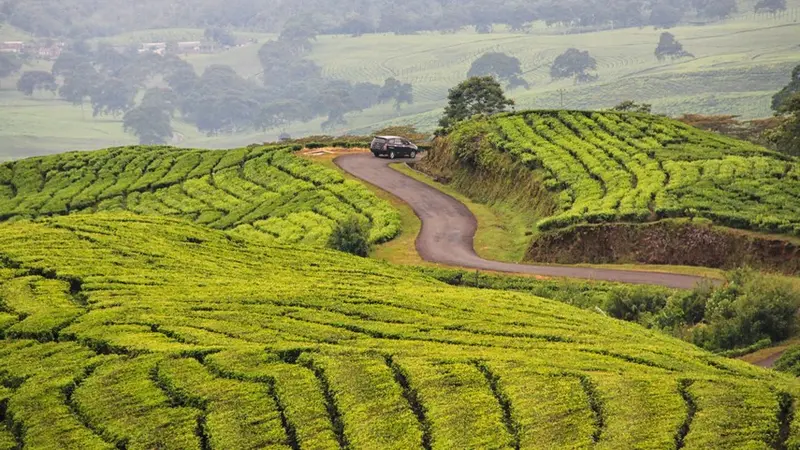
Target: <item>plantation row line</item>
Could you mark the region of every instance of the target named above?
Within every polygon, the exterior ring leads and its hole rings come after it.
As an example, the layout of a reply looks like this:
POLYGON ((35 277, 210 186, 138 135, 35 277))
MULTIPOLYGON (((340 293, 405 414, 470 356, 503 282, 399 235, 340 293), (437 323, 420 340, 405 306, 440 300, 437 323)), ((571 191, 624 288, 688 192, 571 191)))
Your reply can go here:
POLYGON ((551 230, 582 222, 641 221, 677 217, 704 217, 731 227, 787 234, 800 235, 800 165, 754 145, 702 132, 675 121, 642 115, 559 111, 502 115, 494 120, 495 133, 488 137, 493 145, 533 170, 541 170, 546 176, 543 184, 552 191, 560 212, 539 222, 538 229, 551 230))
POLYGON ((773 447, 782 426, 796 427, 796 423, 780 423, 782 393, 778 395, 760 381, 749 382, 699 378, 677 381, 670 375, 623 376, 602 370, 588 375, 550 370, 518 360, 441 360, 425 357, 391 357, 369 352, 328 353, 294 352, 271 354, 255 347, 248 350, 215 352, 194 358, 156 354, 139 356, 97 355, 71 343, 43 343, 4 340, 0 346, 0 366, 6 374, 2 399, 12 428, 0 433, 0 439, 27 448, 131 448, 200 448, 203 442, 211 448, 362 448, 547 448, 567 445, 574 448, 634 446, 641 448, 673 448, 679 435, 685 448, 773 447), (748 422, 749 431, 743 435, 729 430, 748 422), (56 376, 45 365, 57 365, 60 374, 56 376), (697 410, 688 409, 686 395, 697 410), (692 424, 681 432, 688 416, 692 424))
POLYGON ((582 447, 635 448, 674 448, 679 436, 686 448, 773 448, 800 436, 800 428, 783 413, 786 398, 796 399, 800 389, 791 379, 716 356, 669 337, 558 303, 516 293, 451 287, 408 269, 309 247, 266 247, 246 238, 232 242, 224 232, 173 218, 101 213, 51 217, 37 221, 0 224, 0 300, 5 309, 0 346, 0 370, 11 439, 26 448, 221 448, 225 442, 237 447, 308 448, 482 448, 497 443, 504 448, 582 447), (74 310, 73 317, 58 316, 60 309, 74 310), (778 430, 792 429, 785 440, 778 430))
POLYGON ((392 239, 399 231, 399 217, 393 209, 356 182, 346 180, 337 173, 293 156, 288 147, 259 147, 227 151, 174 150, 165 148, 139 149, 115 149, 90 153, 73 153, 51 157, 26 160, 0 166, 0 218, 32 217, 82 211, 88 212, 129 210, 144 214, 175 215, 217 228, 247 233, 263 233, 265 238, 275 238, 282 243, 303 242, 324 247, 333 228, 350 216, 359 216, 371 223, 370 241, 379 243, 392 239), (284 236, 278 223, 291 224, 284 236))

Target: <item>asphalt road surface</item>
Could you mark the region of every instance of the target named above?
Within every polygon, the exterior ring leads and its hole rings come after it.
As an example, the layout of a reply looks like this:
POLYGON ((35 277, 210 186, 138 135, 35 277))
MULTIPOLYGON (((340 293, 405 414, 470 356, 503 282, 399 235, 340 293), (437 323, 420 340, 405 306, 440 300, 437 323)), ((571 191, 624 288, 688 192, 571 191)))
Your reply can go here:
POLYGON ((422 229, 416 241, 416 247, 419 254, 426 261, 467 268, 502 272, 559 277, 566 277, 663 286, 675 288, 691 288, 703 278, 695 276, 665 273, 562 266, 547 266, 509 263, 487 260, 477 256, 473 246, 473 240, 477 227, 477 220, 464 204, 434 188, 387 167, 390 163, 403 161, 374 157, 370 152, 337 157, 334 162, 342 169, 356 177, 389 192, 409 204, 421 221, 422 229))

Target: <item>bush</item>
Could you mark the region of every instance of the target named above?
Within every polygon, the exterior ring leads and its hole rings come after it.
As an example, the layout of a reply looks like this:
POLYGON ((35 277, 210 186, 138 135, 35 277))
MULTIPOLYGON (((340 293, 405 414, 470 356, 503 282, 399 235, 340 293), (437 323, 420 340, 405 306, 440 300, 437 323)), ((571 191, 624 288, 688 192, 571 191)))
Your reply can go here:
POLYGON ((775 363, 774 368, 777 370, 789 373, 800 377, 800 346, 793 346, 784 352, 775 363))
POLYGON ((369 237, 369 227, 362 223, 358 217, 352 216, 346 220, 337 224, 332 233, 329 240, 329 247, 355 255, 364 257, 368 256, 370 250, 369 237))
POLYGON ((628 321, 639 322, 646 316, 657 313, 663 309, 667 303, 668 298, 670 298, 669 293, 665 291, 655 291, 646 286, 634 286, 624 290, 611 291, 611 292, 604 306, 605 311, 611 316, 620 319, 628 321))
POLYGON ((752 345, 761 340, 768 339, 772 342, 783 340, 790 336, 796 327, 796 313, 800 304, 800 293, 796 292, 789 283, 748 269, 740 269, 730 273, 727 285, 712 292, 706 306, 705 325, 693 330, 692 339, 695 344, 711 350, 727 350, 752 345))

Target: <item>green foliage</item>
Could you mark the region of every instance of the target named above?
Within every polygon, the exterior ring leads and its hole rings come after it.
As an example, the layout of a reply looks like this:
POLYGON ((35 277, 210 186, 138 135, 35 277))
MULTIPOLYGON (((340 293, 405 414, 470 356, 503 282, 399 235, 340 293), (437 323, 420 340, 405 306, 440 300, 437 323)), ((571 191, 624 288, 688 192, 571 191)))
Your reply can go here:
MULTIPOLYGON (((682 44, 676 40, 674 35, 668 32, 664 32, 660 36, 659 42, 655 50, 655 55, 660 62, 667 57, 673 58, 694 57, 692 54, 684 50, 682 44)), ((650 111, 641 111, 645 113, 650 111)))
POLYGON ((550 70, 550 75, 552 79, 561 79, 574 77, 576 83, 594 81, 599 77, 596 75, 592 75, 586 71, 597 70, 597 61, 590 55, 588 51, 581 51, 575 48, 570 48, 556 58, 552 64, 550 70))
POLYGON ((712 350, 729 349, 751 345, 763 339, 769 339, 773 342, 778 342, 787 338, 796 330, 796 313, 800 305, 800 294, 787 282, 782 282, 755 272, 746 270, 739 270, 731 273, 727 285, 723 288, 713 291, 706 304, 704 324, 692 330, 692 339, 696 344, 712 350))
POLYGON ((789 373, 800 378, 800 346, 795 345, 786 350, 778 359, 775 363, 774 368, 780 371, 789 373))
POLYGON ((514 104, 513 100, 506 98, 499 83, 491 76, 472 77, 450 90, 448 94, 448 105, 445 109, 444 114, 439 124, 443 129, 447 129, 459 122, 478 114, 489 115, 495 114, 503 111, 514 104))
MULTIPOLYGON (((245 233, 237 236, 176 218, 97 212, 0 223, 2 265, 0 281, 4 309, 16 315, 32 301, 24 287, 44 283, 61 303, 68 282, 79 315, 43 343, 6 335, 0 343, 0 371, 4 378, 0 399, 7 398, 6 418, 0 429, 34 448, 201 448, 207 446, 302 448, 465 448, 593 445, 594 440, 610 448, 668 447, 682 423, 690 421, 685 442, 705 448, 737 448, 762 446, 782 429, 778 392, 797 398, 800 390, 790 378, 715 356, 686 343, 598 314, 519 292, 449 286, 411 269, 313 247, 264 245, 263 240, 245 233), (687 419, 685 393, 698 407, 693 420, 687 419), (695 381, 683 394, 679 388, 686 379, 695 381)), ((245 170, 250 177, 268 167, 264 154, 280 160, 280 167, 321 185, 334 176, 307 166, 280 152, 255 148, 224 152, 162 150, 176 154, 175 163, 162 165, 158 152, 127 152, 121 149, 96 153, 125 168, 149 167, 155 180, 195 171, 194 167, 218 167, 211 175, 235 176, 246 156, 245 170)), ((95 167, 88 153, 14 163, 12 173, 35 178, 34 167, 57 172, 73 167, 95 167)), ((253 178, 295 190, 288 173, 284 179, 253 178)), ((204 201, 236 202, 217 191, 204 201)), ((58 315, 58 309, 43 308, 35 314, 58 315)), ((125 183, 150 186, 133 176, 125 183)), ((199 180, 184 189, 205 189, 199 180)), ((256 188, 240 182, 239 190, 256 188)), ((26 198, 39 191, 28 187, 26 198)))
POLYGON ((333 230, 329 239, 328 246, 332 248, 358 256, 364 257, 368 256, 370 248, 369 241, 368 230, 356 216, 350 216, 345 221, 338 224, 333 230))
POLYGON ((30 161, 1 165, 11 177, 0 180, 0 185, 16 191, 17 195, 10 197, 0 196, 0 218, 27 217, 96 210, 128 210, 143 214, 178 216, 229 232, 233 236, 246 235, 257 236, 265 242, 280 244, 301 243, 321 247, 327 245, 336 223, 355 215, 368 244, 385 242, 395 237, 400 231, 400 218, 397 212, 358 183, 347 181, 334 171, 291 155, 291 146, 283 145, 223 151, 206 151, 152 147, 128 147, 89 153, 71 153, 42 158, 38 167, 29 165, 30 161))
POLYGON ((781 113, 785 103, 791 99, 795 94, 800 93, 800 64, 792 70, 790 80, 788 84, 772 97, 772 101, 771 108, 777 113, 781 113))
POLYGON ((626 100, 613 107, 612 110, 616 111, 625 112, 651 113, 652 105, 646 103, 638 104, 631 100, 626 100))
POLYGON ((490 52, 484 54, 473 62, 471 67, 467 74, 467 78, 486 76, 491 76, 507 83, 509 88, 520 87, 528 88, 529 86, 525 80, 521 78, 522 74, 521 64, 519 59, 497 52, 490 52))
POLYGON ((482 145, 481 160, 493 160, 504 154, 528 168, 543 180, 541 184, 549 190, 558 206, 554 214, 539 221, 536 226, 542 231, 561 229, 579 223, 603 223, 619 221, 644 222, 667 218, 690 217, 705 218, 724 226, 773 233, 800 236, 800 181, 797 162, 780 154, 752 144, 701 131, 668 118, 632 113, 565 111, 544 111, 500 115, 490 120, 476 120, 463 123, 452 131, 448 144, 464 164, 474 164, 474 146, 482 145), (458 136, 472 136, 468 139, 454 139, 458 136))
POLYGON ((788 99, 783 101, 778 111, 780 115, 777 127, 766 132, 767 140, 771 142, 778 150, 789 155, 796 156, 800 156, 800 92, 792 94, 788 99))
POLYGON ((22 62, 16 55, 8 53, 0 53, 0 81, 4 78, 8 77, 16 73, 20 70, 22 66, 22 62))
POLYGON ((58 88, 55 79, 51 73, 43 71, 27 71, 22 74, 17 83, 17 89, 26 95, 32 96, 34 92, 40 90, 55 93, 58 88))

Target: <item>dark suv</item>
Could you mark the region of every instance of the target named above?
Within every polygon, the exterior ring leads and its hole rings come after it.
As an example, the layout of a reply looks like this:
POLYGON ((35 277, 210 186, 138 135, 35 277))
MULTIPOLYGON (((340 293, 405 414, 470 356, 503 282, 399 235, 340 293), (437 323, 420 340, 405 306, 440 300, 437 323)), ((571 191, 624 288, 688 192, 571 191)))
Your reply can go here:
POLYGON ((385 155, 392 159, 399 157, 415 158, 418 151, 418 147, 405 138, 394 136, 375 136, 371 143, 370 148, 375 157, 385 155))

